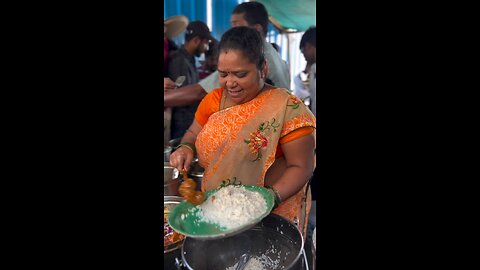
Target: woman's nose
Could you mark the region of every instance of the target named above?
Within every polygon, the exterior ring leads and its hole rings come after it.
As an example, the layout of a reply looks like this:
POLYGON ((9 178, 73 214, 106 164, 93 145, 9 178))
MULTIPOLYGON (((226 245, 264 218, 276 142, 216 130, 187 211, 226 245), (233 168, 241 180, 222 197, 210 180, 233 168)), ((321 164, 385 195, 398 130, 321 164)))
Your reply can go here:
POLYGON ((232 88, 236 87, 237 84, 233 78, 230 77, 232 76, 227 76, 227 79, 226 84, 227 88, 232 88))

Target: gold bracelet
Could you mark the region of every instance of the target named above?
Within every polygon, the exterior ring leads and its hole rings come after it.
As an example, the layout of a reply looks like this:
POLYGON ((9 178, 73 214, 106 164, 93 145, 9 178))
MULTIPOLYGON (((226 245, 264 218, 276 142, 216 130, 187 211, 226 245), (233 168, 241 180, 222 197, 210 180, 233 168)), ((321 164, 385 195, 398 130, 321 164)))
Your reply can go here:
POLYGON ((274 194, 274 205, 273 209, 276 209, 281 202, 282 202, 281 198, 277 190, 275 189, 271 186, 266 185, 265 188, 272 190, 274 194))
POLYGON ((181 147, 181 146, 185 146, 190 149, 191 149, 195 157, 196 155, 196 151, 195 147, 192 143, 186 142, 181 142, 177 147, 177 149, 181 147))

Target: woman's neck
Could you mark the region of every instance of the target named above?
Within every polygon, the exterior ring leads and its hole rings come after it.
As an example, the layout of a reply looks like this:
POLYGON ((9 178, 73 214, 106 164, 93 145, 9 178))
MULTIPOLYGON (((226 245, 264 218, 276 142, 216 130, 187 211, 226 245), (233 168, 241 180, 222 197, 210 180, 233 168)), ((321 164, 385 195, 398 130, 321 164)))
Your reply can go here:
MULTIPOLYGON (((231 107, 235 106, 236 105, 240 105, 244 103, 238 104, 237 104, 231 101, 225 89, 223 89, 222 92, 222 96, 221 100, 220 109, 221 110, 231 107)), ((273 89, 274 87, 266 83, 264 83, 263 87, 259 90, 257 94, 252 100, 254 99, 263 92, 270 89, 273 89)), ((245 102, 246 103, 250 101, 245 102)))

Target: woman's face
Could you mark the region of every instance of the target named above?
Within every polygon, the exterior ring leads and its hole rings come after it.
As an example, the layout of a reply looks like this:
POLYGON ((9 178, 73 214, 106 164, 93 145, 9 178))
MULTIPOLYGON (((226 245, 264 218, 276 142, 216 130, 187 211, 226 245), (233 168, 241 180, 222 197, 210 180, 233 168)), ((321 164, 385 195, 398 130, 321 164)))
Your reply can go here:
POLYGON ((219 81, 220 85, 226 92, 231 101, 236 104, 241 104, 249 101, 256 97, 259 92, 263 87, 264 83, 261 77, 261 71, 257 69, 256 65, 250 62, 248 58, 239 50, 228 50, 228 52, 222 50, 219 55, 218 62, 219 81))

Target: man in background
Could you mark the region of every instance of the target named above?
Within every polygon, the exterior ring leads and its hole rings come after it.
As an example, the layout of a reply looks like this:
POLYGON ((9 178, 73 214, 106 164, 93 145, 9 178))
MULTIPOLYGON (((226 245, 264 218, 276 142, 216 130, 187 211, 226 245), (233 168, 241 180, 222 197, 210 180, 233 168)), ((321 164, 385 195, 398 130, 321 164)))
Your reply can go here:
MULTIPOLYGON (((209 43, 213 38, 207 25, 200 21, 194 21, 189 23, 185 32, 185 43, 177 50, 169 55, 167 67, 167 75, 172 81, 176 81, 181 76, 185 76, 185 79, 181 85, 177 85, 177 87, 199 83, 199 74, 195 64, 195 57, 199 57, 209 49, 209 43)), ((189 127, 193 121, 195 112, 200 101, 196 101, 184 106, 174 107, 172 111, 171 130, 171 138, 181 138, 189 127)), ((165 94, 178 91, 178 89, 164 91, 165 94)))
MULTIPOLYGON (((201 101, 205 95, 215 89, 220 87, 218 75, 218 72, 215 72, 210 75, 198 83, 181 88, 176 91, 166 92, 164 95, 164 102, 165 106, 183 106, 195 103, 201 101)), ((268 13, 266 9, 261 3, 255 2, 246 2, 237 6, 233 11, 231 17, 231 27, 246 26, 256 29, 264 39, 266 38, 268 23, 268 13)), ((266 77, 277 87, 290 89, 290 78, 288 66, 281 58, 279 54, 271 44, 264 40, 264 52, 269 68, 269 73, 266 77)))
POLYGON ((200 80, 204 79, 217 70, 218 59, 217 54, 218 43, 219 43, 216 39, 212 39, 210 43, 209 44, 209 50, 205 52, 205 56, 204 61, 199 69, 199 76, 200 80))
POLYGON ((310 70, 307 71, 309 75, 308 76, 308 87, 310 94, 311 105, 311 109, 316 117, 316 27, 311 27, 303 34, 300 44, 300 49, 305 58, 307 62, 307 66, 310 65, 310 70))

